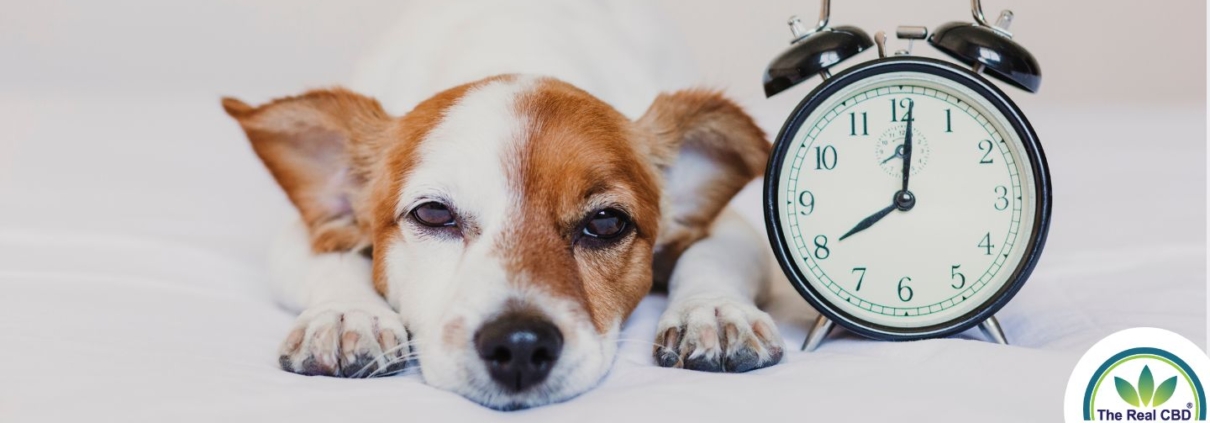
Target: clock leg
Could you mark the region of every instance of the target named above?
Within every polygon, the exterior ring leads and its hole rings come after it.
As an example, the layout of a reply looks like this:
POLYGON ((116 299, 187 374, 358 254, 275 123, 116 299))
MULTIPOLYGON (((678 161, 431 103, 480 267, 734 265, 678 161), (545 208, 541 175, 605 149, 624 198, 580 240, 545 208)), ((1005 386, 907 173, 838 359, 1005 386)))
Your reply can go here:
POLYGON ((810 352, 815 350, 831 330, 834 324, 831 320, 820 314, 803 344, 802 349, 804 351, 810 352))
POLYGON ((995 317, 991 316, 980 324, 979 327, 984 334, 993 341, 999 344, 1006 345, 1010 345, 1000 325, 995 317))

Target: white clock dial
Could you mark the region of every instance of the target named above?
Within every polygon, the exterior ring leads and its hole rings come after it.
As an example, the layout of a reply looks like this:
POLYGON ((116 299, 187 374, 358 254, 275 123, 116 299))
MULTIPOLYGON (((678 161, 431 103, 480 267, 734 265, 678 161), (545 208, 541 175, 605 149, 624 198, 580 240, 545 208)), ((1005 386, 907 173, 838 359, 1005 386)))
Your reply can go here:
POLYGON ((779 221, 788 257, 814 289, 838 310, 870 323, 893 328, 918 328, 950 322, 982 306, 1013 278, 1030 247, 1030 235, 1036 219, 1034 172, 1024 144, 1005 115, 972 89, 948 79, 920 72, 888 72, 851 83, 821 102, 783 142, 788 142, 777 180, 779 221), (902 191, 905 140, 910 120, 912 139, 909 187, 915 201, 907 210, 895 207, 893 198, 902 191), (861 229, 867 219, 877 220, 861 229))

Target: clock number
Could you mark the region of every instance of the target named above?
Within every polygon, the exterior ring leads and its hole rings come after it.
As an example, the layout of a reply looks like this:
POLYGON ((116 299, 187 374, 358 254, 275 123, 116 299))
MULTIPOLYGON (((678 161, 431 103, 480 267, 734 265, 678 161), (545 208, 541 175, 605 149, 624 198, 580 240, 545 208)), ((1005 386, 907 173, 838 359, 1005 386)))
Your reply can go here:
MULTIPOLYGON (((857 117, 856 112, 849 112, 851 128, 850 135, 853 136, 858 136, 857 127, 857 117)), ((861 135, 868 136, 868 127, 867 112, 861 112, 861 135)))
POLYGON ((1011 203, 1007 197, 1008 193, 1008 188, 1004 186, 996 186, 995 191, 999 196, 994 206, 995 210, 1001 211, 1006 210, 1011 203))
POLYGON ((897 102, 895 98, 890 98, 892 111, 891 116, 891 122, 906 122, 912 119, 912 106, 915 102, 909 98, 900 99, 897 102), (902 109, 903 111, 902 117, 900 117, 899 110, 902 109))
POLYGON ((812 214, 814 209, 815 203, 815 197, 811 191, 808 190, 801 192, 798 198, 799 204, 806 210, 801 210, 799 213, 804 216, 812 214))
POLYGON ((830 255, 830 250, 827 246, 827 237, 823 235, 817 235, 814 239, 814 243, 816 247, 814 253, 816 259, 822 260, 827 259, 830 255))
POLYGON ((898 294, 900 301, 907 302, 911 300, 913 296, 913 291, 910 287, 903 285, 907 282, 911 282, 911 277, 904 277, 899 280, 898 287, 898 294))
POLYGON ((982 158, 979 163, 982 164, 989 164, 993 163, 993 159, 990 156, 993 150, 994 145, 991 140, 983 140, 979 142, 978 147, 980 151, 984 151, 984 154, 982 158))
POLYGON ((966 280, 965 276, 960 272, 956 271, 960 268, 960 265, 952 265, 951 268, 951 279, 958 278, 959 280, 956 285, 951 283, 951 287, 955 289, 961 289, 965 286, 966 280))
POLYGON ((981 241, 977 246, 985 249, 985 255, 992 255, 992 250, 995 246, 991 243, 990 232, 985 234, 981 241))
POLYGON ((816 170, 833 170, 837 164, 838 158, 837 152, 833 146, 830 145, 826 146, 815 146, 816 158, 816 170))
POLYGON ((949 133, 953 133, 952 128, 951 109, 946 109, 945 111, 946 123, 946 128, 945 132, 949 133))
POLYGON ((855 273, 860 272, 859 278, 856 286, 855 291, 859 291, 861 287, 863 280, 867 270, 867 268, 863 267, 857 267, 853 269, 851 273, 855 273))

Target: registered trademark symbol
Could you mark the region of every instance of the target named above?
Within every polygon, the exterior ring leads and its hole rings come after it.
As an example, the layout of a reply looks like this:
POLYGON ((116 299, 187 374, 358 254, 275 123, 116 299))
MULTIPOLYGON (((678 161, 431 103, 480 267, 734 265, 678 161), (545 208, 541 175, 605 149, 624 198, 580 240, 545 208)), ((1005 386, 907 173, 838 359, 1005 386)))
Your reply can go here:
POLYGON ((1191 403, 1187 403, 1186 407, 1188 408, 1192 408, 1193 406, 1194 405, 1190 402, 1191 403))

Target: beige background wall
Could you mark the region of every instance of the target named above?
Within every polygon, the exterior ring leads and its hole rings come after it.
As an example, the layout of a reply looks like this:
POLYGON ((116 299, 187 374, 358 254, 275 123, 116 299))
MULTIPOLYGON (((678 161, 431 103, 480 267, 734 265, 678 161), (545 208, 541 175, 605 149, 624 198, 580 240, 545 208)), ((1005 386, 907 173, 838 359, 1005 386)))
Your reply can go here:
MULTIPOLYGON (((1104 104, 1109 103, 1151 105, 1166 104, 1202 107, 1205 95, 1205 2, 1200 0, 1136 1, 1117 0, 983 0, 984 14, 993 20, 1003 8, 1013 9, 1017 17, 1011 28, 1016 40, 1033 53, 1043 69, 1043 84, 1037 99, 1009 92, 1026 108, 1039 101, 1051 104, 1104 104)), ((676 23, 697 41, 691 45, 709 80, 732 82, 731 89, 759 95, 759 77, 768 60, 788 43, 789 33, 784 24, 789 14, 797 14, 809 23, 818 15, 819 2, 811 0, 767 0, 740 2, 721 0, 661 0, 671 10, 701 10, 697 13, 682 12, 676 23)), ((833 0, 832 24, 857 26, 872 34, 881 29, 892 35, 897 25, 924 25, 932 29, 947 21, 971 21, 968 0, 833 0)), ((943 58, 933 47, 917 42, 913 53, 943 58)), ((905 43, 893 39, 889 44, 901 46, 905 43)), ((862 60, 875 54, 863 53, 862 60)))
MULTIPOLYGON (((305 86, 326 85, 346 80, 356 58, 402 11, 404 2, 396 0, 272 0, 250 1, 231 0, 195 1, 124 0, 112 1, 50 0, 36 1, 0 0, 0 93, 21 94, 165 91, 288 93, 305 86)), ((1006 6, 1018 13, 1013 28, 1018 40, 1036 55, 1045 74, 1040 96, 1016 96, 1026 109, 1035 104, 1115 104, 1203 106, 1205 89, 1205 1, 1197 0, 1131 1, 1119 0, 987 0, 986 14, 993 16, 1006 6)), ((672 23, 688 33, 705 82, 724 87, 747 102, 760 101, 759 75, 769 60, 787 44, 786 16, 794 13, 813 21, 819 6, 816 0, 659 0, 672 16, 672 23)), ((900 23, 934 27, 949 20, 970 20, 967 0, 835 0, 832 23, 858 26, 872 33, 882 28, 890 32, 900 23)), ((918 43, 915 52, 933 55, 932 48, 918 43)), ((774 101, 789 102, 790 94, 774 101)))

